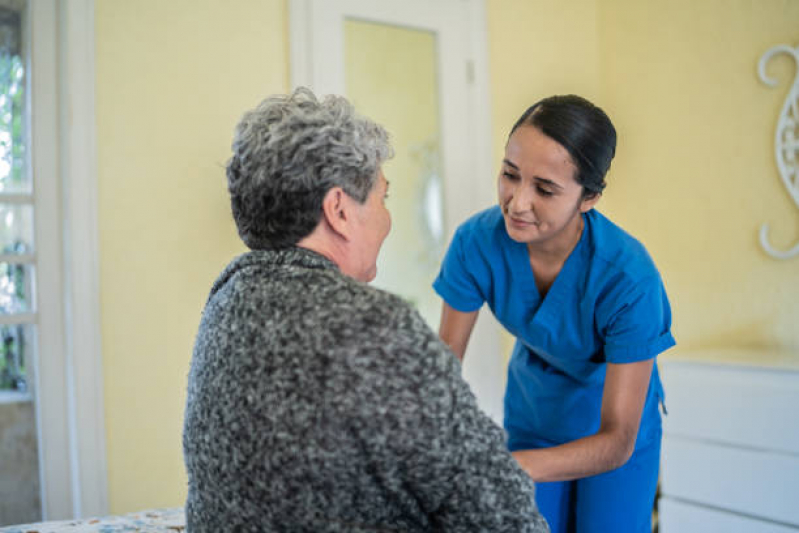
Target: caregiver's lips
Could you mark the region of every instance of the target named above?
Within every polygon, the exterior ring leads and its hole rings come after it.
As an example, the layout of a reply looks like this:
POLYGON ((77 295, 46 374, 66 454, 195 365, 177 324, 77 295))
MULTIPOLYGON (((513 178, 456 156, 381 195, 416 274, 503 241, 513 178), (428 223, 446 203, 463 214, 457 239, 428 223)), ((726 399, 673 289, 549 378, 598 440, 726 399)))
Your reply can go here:
POLYGON ((507 216, 507 219, 513 227, 521 229, 527 228, 532 226, 536 226, 539 224, 536 222, 527 221, 525 220, 516 218, 511 216, 507 216))

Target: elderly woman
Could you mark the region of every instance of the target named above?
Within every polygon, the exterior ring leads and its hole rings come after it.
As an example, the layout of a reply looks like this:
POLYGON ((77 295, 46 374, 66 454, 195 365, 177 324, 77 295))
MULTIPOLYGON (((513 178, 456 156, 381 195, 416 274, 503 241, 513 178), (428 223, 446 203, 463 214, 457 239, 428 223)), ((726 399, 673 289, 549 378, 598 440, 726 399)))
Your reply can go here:
POLYGON ((505 449, 504 434, 478 408, 452 353, 404 300, 365 284, 376 276, 376 257, 392 223, 384 202, 388 186, 380 166, 391 153, 385 130, 355 113, 343 97, 329 97, 320 102, 308 90, 299 89, 290 96, 271 97, 245 115, 237 127, 227 174, 233 214, 240 236, 251 251, 233 260, 214 283, 200 324, 190 372, 183 441, 189 485, 186 509, 189 531, 493 531, 540 532, 548 529, 534 502, 533 484, 505 449))

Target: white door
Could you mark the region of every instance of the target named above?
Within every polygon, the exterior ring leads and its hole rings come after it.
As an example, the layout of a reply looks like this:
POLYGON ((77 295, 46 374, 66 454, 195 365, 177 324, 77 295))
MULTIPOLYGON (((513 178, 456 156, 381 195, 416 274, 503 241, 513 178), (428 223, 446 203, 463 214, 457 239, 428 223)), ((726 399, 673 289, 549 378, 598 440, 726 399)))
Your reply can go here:
MULTIPOLYGON (((490 157, 490 125, 485 34, 484 5, 478 0, 292 0, 290 7, 292 84, 308 86, 317 94, 345 94, 359 112, 386 126, 397 155, 383 167, 390 186, 388 205, 393 217, 393 228, 381 252, 375 284, 400 295, 412 302, 435 331, 438 326, 441 301, 431 287, 447 245, 456 227, 474 213, 495 203, 495 166, 490 157)), ((473 334, 465 360, 464 373, 483 407, 497 422, 501 421, 505 373, 497 323, 485 308, 473 334)))

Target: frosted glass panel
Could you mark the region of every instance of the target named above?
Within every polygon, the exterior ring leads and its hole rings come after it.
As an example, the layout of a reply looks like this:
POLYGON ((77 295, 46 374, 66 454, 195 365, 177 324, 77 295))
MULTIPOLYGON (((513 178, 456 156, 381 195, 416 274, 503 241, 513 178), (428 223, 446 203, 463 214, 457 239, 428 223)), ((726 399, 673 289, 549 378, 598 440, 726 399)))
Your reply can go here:
POLYGON ((412 302, 432 327, 437 331, 441 304, 431 285, 437 273, 443 253, 444 221, 437 72, 436 63, 436 35, 431 32, 348 19, 345 23, 345 70, 346 94, 358 111, 382 124, 389 132, 396 156, 384 165, 383 170, 390 184, 388 204, 394 225, 383 247, 378 263, 378 274, 374 284, 398 294, 412 302))

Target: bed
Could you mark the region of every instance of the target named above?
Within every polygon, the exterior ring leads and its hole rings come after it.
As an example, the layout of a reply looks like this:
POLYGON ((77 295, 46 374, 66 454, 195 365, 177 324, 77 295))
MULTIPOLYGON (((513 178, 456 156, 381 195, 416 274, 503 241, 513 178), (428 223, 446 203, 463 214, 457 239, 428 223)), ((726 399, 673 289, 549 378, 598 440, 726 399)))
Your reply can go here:
POLYGON ((99 517, 76 520, 54 521, 4 527, 0 528, 0 532, 5 533, 123 533, 127 532, 150 533, 165 533, 186 532, 185 515, 182 508, 171 508, 169 509, 154 509, 117 516, 99 517))

